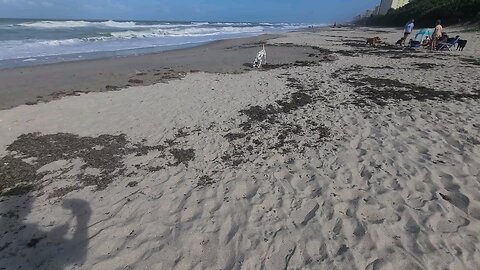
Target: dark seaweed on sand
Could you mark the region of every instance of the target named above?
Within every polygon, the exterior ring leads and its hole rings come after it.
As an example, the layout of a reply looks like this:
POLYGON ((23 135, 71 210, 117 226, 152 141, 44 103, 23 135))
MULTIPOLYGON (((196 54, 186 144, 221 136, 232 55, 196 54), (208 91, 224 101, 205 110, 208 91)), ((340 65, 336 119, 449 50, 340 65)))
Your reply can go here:
POLYGON ((404 47, 387 44, 382 44, 375 47, 367 45, 365 41, 359 40, 347 40, 342 44, 353 48, 353 50, 338 50, 334 52, 343 56, 352 57, 357 57, 361 55, 366 55, 388 57, 393 59, 410 58, 415 58, 424 59, 426 55, 418 51, 404 48, 404 47))
POLYGON ((287 79, 287 86, 296 90, 287 98, 276 100, 274 104, 269 104, 265 106, 251 106, 248 108, 240 111, 240 113, 248 117, 248 120, 241 124, 244 131, 249 130, 254 122, 263 122, 274 123, 279 114, 287 114, 305 106, 324 99, 325 98, 313 94, 311 94, 319 89, 316 85, 307 87, 297 79, 291 77, 287 79))
POLYGON ((445 65, 440 64, 430 63, 414 63, 413 65, 417 67, 421 70, 429 69, 440 68, 444 66, 445 65))
POLYGON ((287 77, 286 81, 286 86, 294 91, 288 96, 284 98, 276 100, 272 103, 263 106, 253 105, 239 112, 247 118, 239 127, 244 131, 241 133, 235 133, 231 132, 224 136, 229 140, 233 150, 225 152, 221 158, 224 163, 231 166, 238 166, 243 163, 247 162, 246 155, 264 156, 263 151, 269 151, 273 150, 283 154, 294 151, 297 152, 302 152, 301 145, 314 147, 313 143, 318 143, 323 139, 330 135, 329 129, 322 124, 316 122, 308 118, 303 126, 299 124, 286 120, 286 116, 291 114, 300 109, 314 103, 327 100, 320 93, 317 83, 307 83, 291 77, 287 77), (304 137, 309 137, 309 140, 305 140, 304 137), (311 141, 314 136, 316 138, 313 142, 311 141))
POLYGON ((197 187, 203 188, 209 186, 213 185, 215 182, 212 177, 207 175, 204 175, 200 177, 197 184, 197 187))
POLYGON ((184 164, 187 168, 188 166, 189 161, 191 161, 195 158, 195 154, 194 149, 181 149, 173 148, 175 149, 170 149, 170 152, 173 156, 175 160, 175 162, 169 165, 172 166, 177 166, 180 164, 184 164))
POLYGON ((232 141, 243 138, 247 135, 244 133, 239 133, 229 132, 228 134, 224 135, 224 139, 225 138, 230 141, 232 141))
MULTIPOLYGON (((324 62, 332 62, 338 60, 338 57, 334 53, 334 52, 328 49, 323 48, 316 46, 306 46, 298 45, 290 43, 283 43, 279 44, 268 45, 271 47, 298 47, 302 48, 309 49, 314 52, 307 53, 308 58, 316 58, 313 60, 298 60, 294 62, 288 63, 267 63, 261 66, 263 67, 260 69, 265 71, 275 69, 286 69, 294 67, 301 67, 316 66, 324 62)), ((245 63, 242 65, 249 68, 253 68, 252 63, 245 63)))
POLYGON ((368 101, 381 106, 387 105, 391 101, 399 100, 403 101, 418 100, 416 101, 439 100, 446 101, 455 100, 460 101, 466 99, 480 99, 480 92, 470 93, 463 93, 446 90, 438 90, 424 86, 420 86, 412 83, 405 83, 398 80, 383 78, 376 78, 364 75, 357 74, 344 79, 343 81, 355 87, 354 92, 359 95, 353 103, 360 106, 366 106, 370 105, 368 101))
MULTIPOLYGON (((152 151, 159 151, 164 158, 164 151, 175 144, 149 146, 141 143, 130 143, 125 134, 115 135, 101 135, 97 137, 82 137, 74 134, 62 133, 43 135, 39 133, 22 134, 11 144, 7 148, 8 154, 0 159, 0 191, 3 196, 21 195, 40 187, 42 178, 49 172, 37 173, 38 169, 55 161, 64 160, 68 161, 79 160, 83 163, 80 173, 75 177, 79 184, 58 189, 54 191, 53 196, 61 196, 84 186, 95 186, 100 190, 105 188, 118 177, 125 176, 127 169, 124 163, 125 156, 131 154, 139 156, 145 155, 152 151), (99 172, 94 175, 85 173, 88 168, 95 169, 99 172)), ((170 166, 183 164, 188 167, 188 162, 194 159, 195 154, 193 149, 172 148, 168 150, 175 161, 170 166)), ((184 131, 178 131, 178 138, 185 136, 184 131)), ((61 174, 65 173, 70 168, 63 168, 61 174)), ((138 169, 142 166, 138 164, 134 167, 138 169)))

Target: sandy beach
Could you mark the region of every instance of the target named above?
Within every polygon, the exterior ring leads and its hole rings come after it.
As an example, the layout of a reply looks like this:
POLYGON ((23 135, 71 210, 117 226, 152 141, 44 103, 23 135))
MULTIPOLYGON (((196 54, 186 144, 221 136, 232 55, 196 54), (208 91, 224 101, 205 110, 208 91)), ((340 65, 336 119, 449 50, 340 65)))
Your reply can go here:
POLYGON ((315 29, 243 39, 221 41, 198 47, 154 54, 0 70, 0 269, 477 269, 480 264, 480 71, 480 33, 446 28, 450 35, 458 34, 469 41, 465 50, 447 52, 413 51, 390 45, 366 46, 364 38, 378 36, 391 45, 403 35, 401 29, 345 27, 315 29), (251 68, 251 61, 264 42, 266 46, 268 64, 259 70, 251 68))

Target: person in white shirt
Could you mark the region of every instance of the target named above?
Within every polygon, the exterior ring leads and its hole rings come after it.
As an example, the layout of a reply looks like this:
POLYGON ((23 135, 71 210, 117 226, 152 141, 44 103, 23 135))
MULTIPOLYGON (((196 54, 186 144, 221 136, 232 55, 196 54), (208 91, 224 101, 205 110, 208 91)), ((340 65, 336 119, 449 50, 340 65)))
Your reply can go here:
POLYGON ((410 19, 412 20, 409 20, 405 26, 404 30, 403 45, 405 45, 405 42, 410 34, 412 33, 414 26, 414 19, 410 19))

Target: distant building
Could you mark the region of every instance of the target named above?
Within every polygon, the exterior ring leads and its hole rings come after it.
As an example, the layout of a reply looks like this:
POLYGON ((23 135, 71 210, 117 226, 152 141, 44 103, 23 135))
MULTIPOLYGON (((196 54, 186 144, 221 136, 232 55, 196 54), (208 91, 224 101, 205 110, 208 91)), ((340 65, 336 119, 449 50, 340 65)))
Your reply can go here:
POLYGON ((358 20, 372 16, 381 15, 385 15, 391 9, 397 9, 409 3, 412 0, 381 0, 381 1, 380 5, 377 5, 374 9, 368 10, 363 14, 356 16, 354 20, 358 20))
POLYGON ((402 7, 410 2, 409 0, 381 0, 381 2, 379 8, 378 14, 383 15, 387 14, 387 12, 391 9, 397 9, 401 7, 402 7))

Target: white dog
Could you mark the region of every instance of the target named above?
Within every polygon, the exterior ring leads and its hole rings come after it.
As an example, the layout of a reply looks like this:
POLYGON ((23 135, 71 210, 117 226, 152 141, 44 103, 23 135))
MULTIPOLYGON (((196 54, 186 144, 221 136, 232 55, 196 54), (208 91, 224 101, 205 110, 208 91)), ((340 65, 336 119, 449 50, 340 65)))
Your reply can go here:
POLYGON ((267 62, 267 56, 264 44, 263 47, 263 49, 257 53, 257 55, 253 63, 253 67, 256 68, 261 68, 261 66, 267 62))

